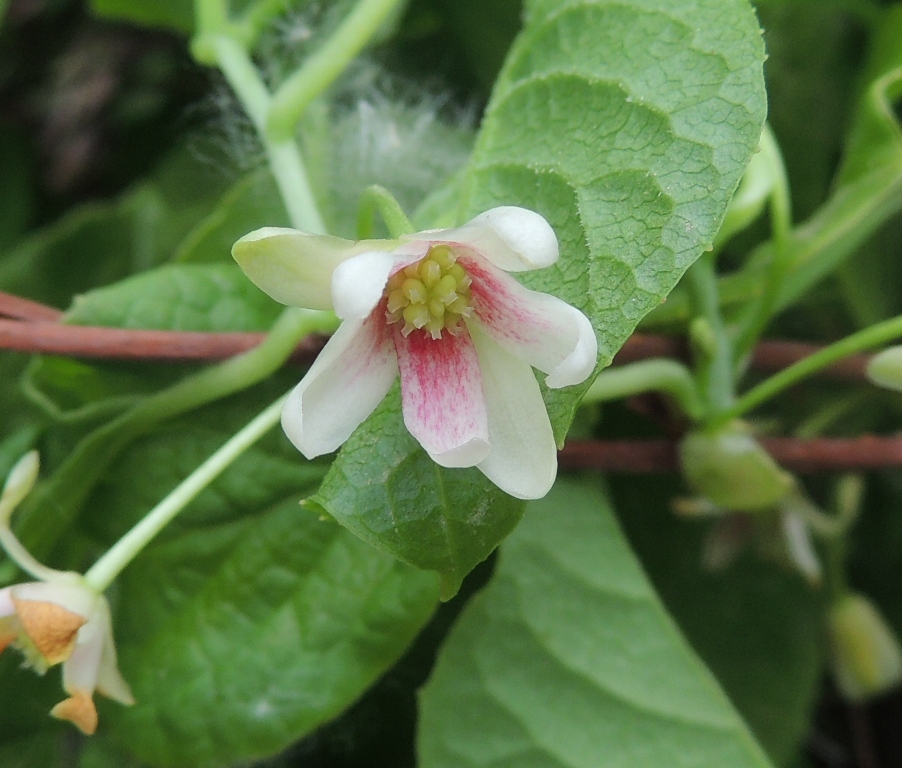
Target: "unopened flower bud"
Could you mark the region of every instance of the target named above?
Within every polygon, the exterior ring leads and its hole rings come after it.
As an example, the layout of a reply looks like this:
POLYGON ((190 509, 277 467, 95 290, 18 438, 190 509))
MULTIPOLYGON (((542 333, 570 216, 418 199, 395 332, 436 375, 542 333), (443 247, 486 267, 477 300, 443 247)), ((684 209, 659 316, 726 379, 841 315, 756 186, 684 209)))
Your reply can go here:
POLYGON ((734 423, 715 433, 694 432, 687 435, 680 444, 680 457, 684 475, 689 484, 715 504, 728 510, 747 511, 763 509, 773 506, 791 490, 794 484, 793 477, 780 468, 772 458, 741 424, 734 423))
POLYGON ((39 474, 39 455, 37 451, 29 451, 14 465, 7 478, 0 499, 0 522, 7 520, 13 511, 33 488, 39 474))
POLYGON ((881 694, 902 682, 902 650, 895 635, 870 600, 859 594, 850 594, 836 601, 831 607, 829 613, 829 626, 831 645, 831 661, 837 685, 843 696, 852 701, 859 702, 881 694))
POLYGON ((866 372, 869 379, 878 386, 897 391, 902 390, 902 346, 895 346, 886 349, 873 356, 867 366, 866 372))

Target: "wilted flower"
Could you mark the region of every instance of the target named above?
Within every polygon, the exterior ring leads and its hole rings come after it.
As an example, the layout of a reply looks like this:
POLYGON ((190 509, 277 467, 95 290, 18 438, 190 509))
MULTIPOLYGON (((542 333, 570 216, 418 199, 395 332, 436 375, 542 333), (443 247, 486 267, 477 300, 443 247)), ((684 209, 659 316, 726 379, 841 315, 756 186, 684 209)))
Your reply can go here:
POLYGON ((50 710, 53 716, 71 721, 86 734, 92 734, 97 728, 97 714, 93 701, 94 690, 125 704, 135 703, 129 688, 118 670, 108 602, 77 573, 56 571, 40 564, 24 549, 9 527, 11 513, 33 487, 38 473, 38 455, 31 451, 19 461, 10 474, 0 497, 0 543, 15 562, 40 580, 11 586, 0 590, 0 653, 12 644, 23 653, 27 665, 42 674, 51 667, 62 663, 63 687, 70 696, 50 710))
POLYGON ((234 245, 233 256, 251 280, 280 303, 314 309, 333 309, 343 322, 284 406, 282 424, 287 436, 308 459, 336 450, 379 404, 400 372, 403 418, 408 429, 437 464, 448 467, 477 467, 504 491, 521 498, 541 498, 550 488, 556 475, 556 449, 550 423, 531 365, 547 374, 546 383, 552 389, 580 383, 594 371, 598 345, 589 320, 580 311, 551 295, 528 290, 506 273, 548 267, 558 259, 558 245, 553 230, 539 214, 515 206, 491 209, 459 228, 421 232, 393 240, 350 241, 283 228, 264 228, 246 235, 234 245))
POLYGON ((71 581, 35 582, 20 584, 0 590, 0 651, 12 644, 24 654, 27 664, 40 673, 62 662, 63 687, 70 696, 50 710, 54 717, 71 721, 86 734, 91 734, 96 730, 98 719, 92 696, 95 690, 124 704, 134 704, 130 689, 118 670, 109 609, 106 599, 79 581, 80 577, 73 572, 71 581))

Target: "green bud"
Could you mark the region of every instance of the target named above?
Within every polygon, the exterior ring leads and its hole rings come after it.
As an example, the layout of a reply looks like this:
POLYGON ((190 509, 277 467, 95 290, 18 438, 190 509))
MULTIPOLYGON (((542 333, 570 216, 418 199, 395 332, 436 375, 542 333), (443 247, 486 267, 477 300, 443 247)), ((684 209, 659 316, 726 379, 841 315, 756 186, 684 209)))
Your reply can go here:
POLYGON ((885 349, 873 356, 867 366, 867 375, 874 384, 891 390, 902 391, 902 346, 896 346, 885 349))
POLYGON ((36 483, 39 471, 39 456, 37 451, 32 450, 21 457, 8 475, 0 497, 0 525, 6 525, 13 511, 29 493, 36 483))
POLYGON ((837 600, 831 607, 829 613, 829 628, 831 644, 831 662, 837 685, 841 693, 850 701, 859 702, 881 694, 902 682, 902 652, 897 639, 873 604, 863 595, 851 594, 837 600))
POLYGON ((710 358, 717 351, 718 341, 716 335, 709 321, 702 317, 696 317, 691 322, 689 326, 688 332, 690 344, 692 348, 710 358))
POLYGON ((794 487, 794 480, 790 474, 781 469, 741 423, 736 422, 715 433, 691 432, 682 440, 679 450, 683 473, 688 483, 715 504, 728 510, 749 511, 772 507, 794 487))

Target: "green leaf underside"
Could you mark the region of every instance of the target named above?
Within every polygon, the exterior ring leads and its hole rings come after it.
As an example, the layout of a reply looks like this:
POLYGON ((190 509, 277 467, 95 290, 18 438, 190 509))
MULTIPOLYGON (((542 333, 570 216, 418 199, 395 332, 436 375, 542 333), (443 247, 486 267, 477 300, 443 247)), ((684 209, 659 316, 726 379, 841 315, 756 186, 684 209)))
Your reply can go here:
POLYGON ((446 600, 456 593, 464 576, 491 553, 499 541, 514 528, 522 515, 523 503, 508 496, 487 482, 477 469, 447 469, 437 466, 405 431, 397 438, 386 439, 385 435, 395 432, 400 409, 400 392, 396 385, 381 406, 352 436, 312 501, 361 538, 417 567, 436 571, 443 576, 442 595, 446 600))
MULTIPOLYGON (((114 608, 121 667, 139 703, 131 709, 105 703, 100 717, 114 739, 151 766, 224 766, 276 752, 348 707, 404 650, 434 610, 437 597, 436 578, 377 551, 335 523, 299 506, 298 501, 321 479, 323 468, 302 461, 281 435, 274 434, 246 453, 127 569, 118 583, 114 608)), ((214 406, 134 444, 95 492, 82 523, 98 538, 111 541, 223 441, 247 415, 246 403, 214 406)))
POLYGON ((824 648, 822 591, 811 589, 798 574, 788 572, 754 552, 746 552, 726 569, 713 572, 702 567, 704 540, 712 532, 712 520, 680 520, 670 509, 672 499, 681 492, 678 481, 659 478, 652 484, 641 478, 620 477, 611 480, 611 492, 624 528, 665 605, 695 649, 716 676, 776 764, 786 765, 809 732, 811 713, 821 688, 824 648))
POLYGON ((497 570, 488 587, 467 606, 444 646, 430 681, 422 692, 418 748, 420 768, 606 768, 610 766, 743 768, 770 764, 711 676, 690 650, 662 608, 618 528, 605 499, 597 492, 562 483, 544 500, 532 503, 523 522, 504 544, 497 570))
MULTIPOLYGON (((528 23, 508 59, 488 108, 469 171, 464 219, 500 204, 517 204, 539 211, 551 222, 560 239, 562 258, 554 268, 518 275, 528 287, 553 293, 585 311, 593 319, 600 341, 600 365, 607 365, 645 313, 661 302, 685 270, 713 240, 729 200, 758 141, 765 111, 760 31, 745 0, 707 0, 692 4, 660 0, 629 5, 600 2, 575 2, 531 5, 528 23)), ((316 500, 333 517, 405 561, 437 569, 446 577, 446 590, 476 563, 485 558, 513 526, 520 509, 475 471, 436 470, 409 441, 396 400, 387 402, 345 445, 316 500), (374 490, 390 477, 412 470, 423 487, 405 497, 374 490), (477 511, 453 508, 457 499, 484 498, 477 511), (447 503, 422 505, 423 495, 447 498, 447 503), (452 517, 459 521, 452 536, 447 528, 452 517)), ((561 444, 587 384, 544 392, 556 438, 561 444)))
MULTIPOLYGON (((690 4, 668 0, 631 3, 575 1, 531 4, 528 25, 511 53, 490 104, 474 154, 467 216, 498 204, 517 204, 535 208, 549 219, 561 238, 561 260, 555 268, 519 275, 528 287, 553 293, 585 311, 596 327, 600 343, 599 366, 607 366, 643 316, 664 299, 685 270, 714 239, 728 202, 757 143, 765 113, 761 38, 752 10, 744 0, 711 0, 690 4)), ((548 394, 557 439, 562 439, 586 385, 548 394)))
POLYGON ((249 281, 236 264, 179 264, 160 267, 76 297, 65 318, 70 324, 106 326, 136 329, 219 332, 264 330, 273 323, 281 308, 249 281))

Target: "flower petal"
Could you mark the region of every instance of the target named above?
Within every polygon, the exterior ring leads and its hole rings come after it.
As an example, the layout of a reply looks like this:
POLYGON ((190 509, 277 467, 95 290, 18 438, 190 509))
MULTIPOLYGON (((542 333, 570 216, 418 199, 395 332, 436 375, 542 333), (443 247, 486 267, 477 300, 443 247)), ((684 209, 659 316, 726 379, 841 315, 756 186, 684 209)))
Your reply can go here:
MULTIPOLYGON (((11 589, 13 601, 25 601, 48 602, 60 606, 68 611, 81 615, 87 620, 94 612, 97 599, 97 594, 89 588, 79 583, 63 582, 27 582, 14 585, 11 589)), ((75 574, 71 574, 74 578, 78 578, 75 574)))
POLYGON ((476 318, 487 334, 496 342, 548 375, 545 383, 553 389, 583 382, 594 371, 597 357, 597 341, 591 324, 584 314, 565 302, 551 295, 530 290, 485 260, 467 257, 460 260, 472 278, 471 301, 476 318))
POLYGON ((102 646, 96 680, 96 689, 104 695, 125 705, 133 705, 135 701, 129 685, 122 676, 118 668, 116 652, 112 632, 112 623, 108 604, 105 598, 100 597, 94 621, 96 626, 91 628, 102 636, 102 646))
POLYGON ((529 365, 495 342, 478 327, 472 327, 471 333, 479 358, 488 413, 489 438, 491 450, 487 457, 477 466, 491 481, 508 494, 520 499, 536 499, 545 496, 554 483, 557 469, 557 453, 552 429, 538 383, 529 365))
POLYGON ((489 452, 487 415, 478 358, 468 332, 463 328, 456 336, 446 332, 441 339, 433 339, 423 331, 413 331, 406 339, 395 324, 394 340, 401 380, 402 406, 405 425, 435 462, 446 467, 467 467, 477 465, 489 452))
POLYGON ((94 614, 89 622, 80 630, 73 652, 63 664, 63 686, 66 692, 73 696, 80 692, 85 692, 91 695, 96 689, 104 643, 108 640, 104 629, 109 626, 109 620, 104 627, 102 611, 94 614))
POLYGON ((289 439, 308 459, 335 451, 383 399, 397 375, 395 352, 380 305, 366 320, 346 320, 326 345, 298 386, 293 390, 282 411, 282 426, 289 439))
POLYGON ((65 661, 73 654, 78 632, 85 624, 87 620, 83 615, 72 612, 52 602, 29 600, 18 600, 14 592, 13 597, 17 615, 25 634, 49 666, 65 661))
POLYGON ((390 251, 398 245, 397 241, 385 240, 351 241, 327 235, 315 235, 288 228, 266 227, 250 233, 239 239, 232 248, 233 257, 251 281, 278 302, 289 305, 321 310, 331 309, 331 280, 335 268, 344 261, 360 253, 375 251, 390 251))
POLYGON ((397 260, 391 253, 374 251, 359 254, 345 261, 336 267, 332 276, 331 287, 334 310, 338 317, 344 319, 364 319, 369 315, 381 299, 389 277, 394 270, 397 260))
POLYGON ((407 237, 433 242, 438 241, 465 244, 503 270, 511 272, 532 270, 550 266, 558 260, 559 252, 557 238, 552 228, 540 214, 527 209, 511 206, 500 206, 487 211, 458 228, 421 233, 407 237))
POLYGON ((85 691, 78 691, 72 696, 57 704, 51 709, 50 714, 57 719, 68 720, 78 727, 86 735, 93 735, 96 731, 98 724, 98 715, 91 695, 85 691))

